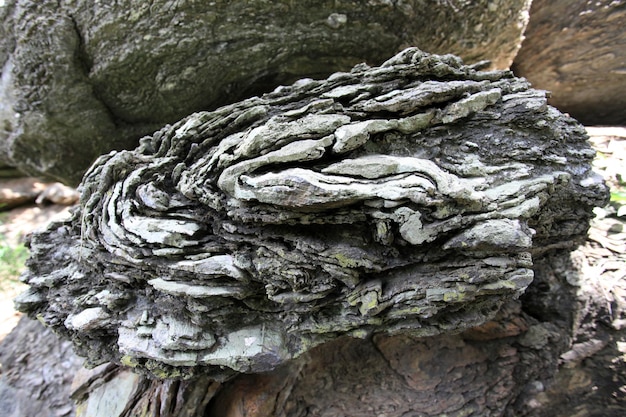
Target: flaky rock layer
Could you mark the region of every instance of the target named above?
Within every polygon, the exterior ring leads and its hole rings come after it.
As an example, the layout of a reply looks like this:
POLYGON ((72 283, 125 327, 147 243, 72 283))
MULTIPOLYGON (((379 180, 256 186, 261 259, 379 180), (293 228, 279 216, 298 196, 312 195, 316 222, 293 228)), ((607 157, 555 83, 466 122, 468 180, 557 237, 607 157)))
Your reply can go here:
POLYGON ((275 0, 184 1, 3 0, 0 4, 0 161, 33 175, 42 176, 76 185, 95 158, 112 150, 135 148, 140 137, 199 110, 211 110, 304 77, 325 77, 335 71, 346 71, 359 62, 378 64, 408 45, 417 45, 430 52, 459 54, 469 61, 491 60, 496 68, 509 68, 519 48, 528 18, 530 0, 493 1, 389 0, 346 1, 326 0, 307 1, 275 0))
POLYGON ((584 237, 593 206, 605 200, 605 185, 589 170, 593 154, 581 125, 546 104, 545 94, 507 71, 482 72, 451 55, 431 55, 409 48, 376 68, 358 64, 350 73, 337 73, 322 81, 304 79, 260 97, 255 97, 210 112, 196 113, 143 139, 138 149, 103 155, 83 178, 81 204, 69 220, 51 226, 31 239, 32 256, 24 279, 32 287, 17 300, 17 306, 73 340, 77 351, 94 364, 113 360, 162 377, 189 377, 199 371, 219 379, 237 372, 264 372, 326 341, 342 336, 365 337, 374 333, 428 335, 457 332, 490 319, 504 302, 520 295, 532 280, 533 258, 553 249, 574 247, 584 237))

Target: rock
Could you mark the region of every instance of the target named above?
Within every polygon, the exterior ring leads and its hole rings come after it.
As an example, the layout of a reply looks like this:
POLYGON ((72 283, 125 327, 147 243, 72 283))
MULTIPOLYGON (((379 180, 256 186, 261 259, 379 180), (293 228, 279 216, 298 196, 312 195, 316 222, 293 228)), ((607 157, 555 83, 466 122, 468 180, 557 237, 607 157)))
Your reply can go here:
POLYGON ((113 381, 109 380, 113 370, 118 370, 110 365, 106 364, 89 371, 84 369, 79 371, 72 385, 73 391, 72 397, 80 404, 77 408, 76 413, 79 416, 83 415, 92 417, 101 416, 118 417, 123 411, 130 399, 140 388, 140 376, 128 370, 116 373, 113 381), (84 385, 97 383, 98 387, 91 390, 89 394, 89 401, 83 404, 80 400, 84 394, 82 391, 84 385), (107 414, 98 414, 105 410, 107 414))
MULTIPOLYGON (((243 415, 257 417, 298 416, 307 414, 337 416, 384 415, 391 417, 452 415, 503 416, 572 416, 623 415, 626 407, 621 389, 626 378, 625 329, 607 321, 607 301, 615 307, 611 316, 623 321, 625 303, 624 280, 616 280, 624 270, 623 253, 595 259, 593 241, 588 241, 585 248, 575 252, 557 251, 538 260, 534 265, 535 280, 523 298, 505 303, 493 320, 459 334, 416 338, 408 334, 390 336, 379 334, 369 339, 340 338, 312 349, 309 353, 271 372, 256 374, 241 374, 218 389, 203 391, 212 397, 210 403, 199 402, 189 415, 234 417, 243 415), (586 270, 610 262, 619 264, 603 270, 601 277, 586 270), (581 274, 579 284, 570 286, 570 275, 581 274)), ((143 377, 143 389, 137 390, 128 404, 135 405, 140 397, 143 404, 120 416, 128 417, 158 408, 162 417, 181 415, 162 409, 164 391, 172 403, 180 404, 173 399, 184 397, 189 385, 203 387, 212 380, 202 375, 182 383, 177 391, 168 379, 157 385, 143 377)), ((82 405, 100 399, 100 379, 94 379, 90 385, 84 384, 84 392, 99 391, 96 395, 81 397, 82 405)), ((129 377, 127 369, 119 368, 107 375, 107 385, 116 388, 116 381, 129 377)), ((110 416, 103 407, 101 416, 110 416)))
POLYGON ((37 197, 35 203, 40 204, 49 203, 63 205, 72 205, 78 202, 79 198, 79 195, 76 189, 59 183, 51 183, 37 197))
POLYGON ((522 47, 515 59, 513 68, 516 74, 527 78, 535 87, 552 91, 550 103, 588 125, 622 125, 626 123, 626 34, 622 27, 626 17, 626 12, 621 1, 602 0, 598 1, 535 0, 532 4, 530 20, 522 47))
POLYGON ((470 61, 492 60, 496 68, 508 68, 519 47, 530 0, 516 0, 497 3, 486 0, 473 2, 429 1, 305 2, 284 1, 174 2, 167 0, 144 2, 95 3, 90 1, 5 0, 0 7, 0 61, 2 72, 0 93, 0 159, 32 175, 42 175, 74 185, 97 156, 109 151, 135 148, 140 137, 196 111, 210 109, 273 89, 277 85, 305 77, 322 78, 335 71, 346 70, 360 62, 379 64, 390 54, 412 44, 433 52, 458 54, 470 61))
MULTIPOLYGON (((538 264, 534 282, 521 299, 527 310, 544 321, 556 324, 570 340, 567 349, 559 354, 559 370, 549 378, 542 378, 546 390, 526 390, 514 404, 518 414, 538 417, 578 415, 584 417, 626 414, 626 396, 622 388, 626 385, 626 300, 626 248, 625 219, 617 216, 621 201, 612 198, 611 204, 595 210, 597 214, 592 221, 586 244, 575 251, 565 260, 554 258, 538 264)), ((621 128, 587 128, 592 143, 598 154, 593 163, 594 169, 604 177, 615 195, 623 188, 620 173, 625 165, 626 131, 621 128)))
POLYGON ((605 203, 608 191, 589 168, 594 154, 582 125, 547 105, 545 94, 507 71, 479 71, 452 55, 436 56, 411 48, 376 67, 360 65, 321 81, 304 79, 260 97, 255 97, 209 112, 196 113, 143 139, 138 149, 102 155, 88 171, 81 186, 81 203, 70 220, 54 223, 30 240, 32 254, 24 279, 32 288, 15 301, 20 310, 40 319, 73 342, 78 352, 94 365, 112 360, 160 378, 192 378, 195 374, 223 380, 237 373, 266 372, 340 336, 364 338, 375 334, 425 336, 457 333, 492 319, 502 305, 521 296, 533 279, 532 264, 555 249, 572 249, 584 239, 594 206, 605 203))
POLYGON ((2 365, 0 379, 0 412, 7 417, 37 416, 50 417, 74 416, 74 406, 69 398, 72 379, 81 366, 81 359, 73 354, 71 342, 59 339, 50 329, 44 328, 39 322, 23 317, 15 329, 0 343, 0 361, 2 365))
POLYGON ((59 183, 48 183, 36 178, 25 177, 10 179, 0 179, 0 211, 11 209, 21 206, 35 203, 39 205, 47 203, 66 205, 71 205, 76 203, 79 198, 78 193, 75 189, 59 183))
POLYGON ((40 180, 33 178, 17 178, 13 179, 0 179, 0 210, 6 210, 28 204, 32 204, 46 188, 46 184, 40 180))
POLYGON ((175 417, 179 416, 200 417, 204 415, 203 411, 216 392, 221 388, 221 384, 208 379, 188 381, 171 381, 149 380, 127 369, 120 368, 110 364, 105 364, 90 370, 83 369, 79 371, 72 386, 72 398, 76 403, 76 416, 103 417, 114 417, 148 415, 157 415, 165 417, 175 417))

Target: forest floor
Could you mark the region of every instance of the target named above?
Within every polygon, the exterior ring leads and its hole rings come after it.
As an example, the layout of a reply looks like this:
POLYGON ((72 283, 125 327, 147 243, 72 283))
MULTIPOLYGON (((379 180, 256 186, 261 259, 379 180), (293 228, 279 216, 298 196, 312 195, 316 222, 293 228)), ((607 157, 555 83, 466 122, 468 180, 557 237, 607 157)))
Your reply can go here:
MULTIPOLYGON (((578 257, 581 261, 581 274, 585 280, 594 281, 602 290, 609 304, 609 311, 616 309, 626 312, 626 277, 626 128, 587 128, 590 136, 591 142, 598 153, 594 161, 594 170, 603 176, 611 192, 611 200, 607 206, 595 209, 596 216, 591 225, 586 244, 577 250, 578 257)), ((626 323, 616 323, 617 328, 626 328, 626 323)), ((614 318, 618 319, 620 311, 613 311, 614 318)), ((626 356, 626 343, 623 352, 626 356)))
MULTIPOLYGON (((611 190, 611 202, 605 208, 596 208, 596 217, 592 223, 587 243, 578 250, 584 260, 584 272, 598 282, 606 293, 607 300, 626 299, 626 127, 588 127, 588 131, 592 145, 597 151, 597 156, 594 162, 594 169, 605 178, 611 190)), ((13 309, 12 299, 25 289, 25 285, 19 282, 18 278, 28 253, 23 244, 24 236, 56 219, 68 215, 70 206, 66 205, 52 204, 48 202, 41 204, 31 204, 0 212, 0 341, 12 330, 19 320, 20 314, 13 309)), ((15 180, 0 180, 0 197, 15 192, 21 187, 30 187, 36 189, 38 193, 45 192, 47 185, 25 178, 22 182, 15 180)))

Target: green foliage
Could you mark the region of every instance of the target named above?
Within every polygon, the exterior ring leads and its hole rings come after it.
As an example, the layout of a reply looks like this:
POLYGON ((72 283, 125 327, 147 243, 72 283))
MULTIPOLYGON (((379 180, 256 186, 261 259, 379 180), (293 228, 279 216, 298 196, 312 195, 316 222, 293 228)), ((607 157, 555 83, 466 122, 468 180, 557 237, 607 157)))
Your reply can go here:
POLYGON ((626 182, 623 175, 617 174, 615 179, 615 183, 611 184, 610 201, 611 205, 617 210, 617 216, 620 217, 626 216, 626 182))
POLYGON ((0 291, 6 291, 20 285, 18 278, 22 271, 23 271, 25 262, 28 256, 28 249, 22 244, 15 245, 10 243, 4 235, 0 234, 0 291))
POLYGON ((611 191, 611 196, 610 201, 616 203, 621 204, 625 204, 626 202, 626 191, 611 191))

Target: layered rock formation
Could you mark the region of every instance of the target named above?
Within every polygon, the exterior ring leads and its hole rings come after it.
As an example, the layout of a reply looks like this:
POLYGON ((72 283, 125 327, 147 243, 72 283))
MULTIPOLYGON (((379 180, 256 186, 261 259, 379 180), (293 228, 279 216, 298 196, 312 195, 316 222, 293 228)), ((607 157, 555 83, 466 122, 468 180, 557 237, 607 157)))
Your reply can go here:
POLYGON ((268 371, 322 344, 342 336, 362 338, 375 334, 425 336, 457 333, 491 319, 503 304, 519 297, 533 280, 533 262, 553 250, 574 248, 585 237, 592 208, 606 199, 605 187, 589 166, 594 153, 580 124, 547 105, 544 93, 506 71, 484 71, 463 64, 457 57, 431 55, 409 48, 378 67, 360 65, 321 81, 303 79, 292 85, 209 112, 196 113, 141 140, 134 151, 113 152, 98 159, 85 176, 80 206, 69 221, 54 224, 31 240, 32 255, 25 280, 32 288, 17 300, 18 307, 72 340, 78 352, 94 364, 110 361, 130 366, 161 378, 203 376, 222 380, 236 373, 268 371))
POLYGON ((199 110, 209 110, 305 77, 322 78, 337 70, 346 71, 359 62, 377 64, 407 46, 417 46, 432 52, 458 54, 472 62, 489 59, 501 70, 510 65, 521 42, 521 36, 526 25, 529 0, 460 2, 454 1, 402 1, 376 0, 352 2, 334 1, 297 2, 291 1, 247 1, 183 2, 167 0, 116 2, 37 0, 5 0, 0 6, 0 65, 2 72, 0 87, 0 159, 33 175, 43 175, 76 185, 90 164, 100 155, 114 149, 134 149, 138 138, 199 110))

